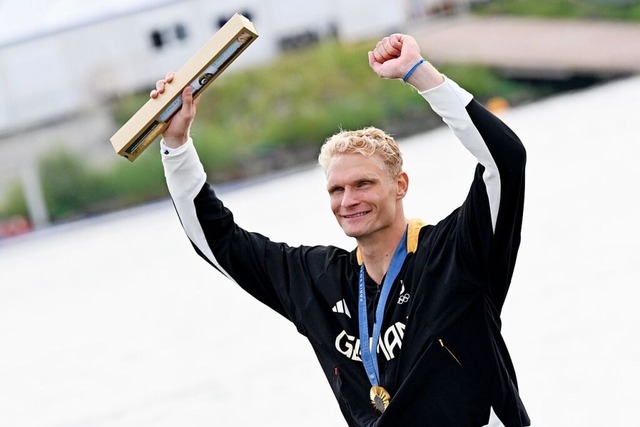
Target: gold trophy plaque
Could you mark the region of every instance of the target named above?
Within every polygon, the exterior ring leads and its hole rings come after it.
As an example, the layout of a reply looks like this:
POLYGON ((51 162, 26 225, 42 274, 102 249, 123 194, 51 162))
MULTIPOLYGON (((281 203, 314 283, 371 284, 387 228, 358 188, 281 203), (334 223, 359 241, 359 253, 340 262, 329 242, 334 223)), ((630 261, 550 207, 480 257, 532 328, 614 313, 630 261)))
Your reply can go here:
POLYGON ((164 93, 154 99, 149 99, 111 138, 111 142, 116 152, 131 161, 135 160, 166 128, 170 119, 182 106, 181 92, 188 85, 192 85, 194 98, 199 95, 211 83, 259 36, 250 20, 239 14, 235 14, 176 72, 172 83, 166 86, 164 93))

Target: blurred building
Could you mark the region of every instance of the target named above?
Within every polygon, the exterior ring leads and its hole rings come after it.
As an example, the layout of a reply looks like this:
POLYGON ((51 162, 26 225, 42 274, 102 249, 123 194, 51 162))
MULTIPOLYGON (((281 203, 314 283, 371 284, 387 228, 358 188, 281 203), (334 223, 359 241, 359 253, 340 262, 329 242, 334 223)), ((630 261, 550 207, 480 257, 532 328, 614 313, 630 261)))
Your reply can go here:
MULTIPOLYGON (((33 177, 37 157, 59 145, 81 147, 86 156, 99 151, 102 157, 111 149, 109 138, 115 130, 106 104, 112 99, 134 92, 146 92, 165 71, 178 69, 203 43, 235 13, 241 13, 251 19, 261 36, 233 65, 228 72, 275 58, 282 51, 299 48, 329 37, 350 40, 384 34, 432 11, 451 9, 452 5, 464 5, 467 0, 330 0, 311 2, 287 0, 228 0, 224 2, 205 0, 113 0, 102 2, 75 0, 2 0, 0 4, 0 202, 3 195, 3 184, 10 180, 12 171, 28 168, 22 175, 33 177)), ((22 179, 29 183, 38 182, 32 178, 22 179)))
POLYGON ((329 36, 351 39, 375 35, 399 27, 424 4, 429 4, 435 1, 369 0, 302 2, 287 0, 230 0, 223 2, 200 0, 140 0, 92 2, 66 0, 30 1, 13 0, 0 2, 0 135, 56 121, 110 98, 134 91, 145 90, 167 70, 175 69, 187 59, 235 12, 242 13, 253 21, 261 37, 237 62, 234 68, 272 58, 280 51, 299 47, 329 36))

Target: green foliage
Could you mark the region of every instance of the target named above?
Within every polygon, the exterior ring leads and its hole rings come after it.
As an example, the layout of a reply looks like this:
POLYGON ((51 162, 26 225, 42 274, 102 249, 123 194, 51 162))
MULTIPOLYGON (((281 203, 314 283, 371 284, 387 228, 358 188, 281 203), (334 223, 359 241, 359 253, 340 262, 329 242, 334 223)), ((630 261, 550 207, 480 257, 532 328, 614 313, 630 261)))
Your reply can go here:
POLYGON ((366 52, 361 48, 331 42, 302 52, 284 55, 277 61, 259 69, 223 76, 209 92, 204 93, 199 114, 217 123, 218 127, 234 127, 234 132, 227 134, 237 142, 233 145, 244 147, 255 142, 258 146, 291 145, 317 142, 327 136, 346 119, 351 122, 361 122, 368 112, 360 112, 361 101, 367 94, 361 92, 361 83, 368 80, 362 77, 366 62, 366 52), (346 109, 352 114, 344 115, 346 109))
POLYGON ((288 148, 319 147, 326 138, 341 129, 351 129, 374 125, 382 127, 399 115, 421 103, 417 96, 398 82, 385 82, 375 77, 367 62, 367 51, 372 43, 346 44, 331 41, 303 51, 282 55, 278 61, 253 70, 224 75, 204 94, 199 109, 199 120, 194 124, 193 132, 198 141, 200 155, 210 176, 227 176, 230 168, 237 168, 246 158, 267 157, 288 148))
POLYGON ((64 149, 60 149, 43 159, 40 166, 40 173, 45 201, 49 208, 50 217, 54 220, 60 219, 70 216, 83 209, 88 204, 100 197, 95 190, 100 185, 90 176, 90 172, 80 160, 64 149))
POLYGON ((22 185, 16 181, 10 185, 4 199, 4 203, 0 207, 0 218, 5 218, 15 216, 28 217, 28 210, 22 185))
MULTIPOLYGON (((382 128, 397 136, 427 129, 439 121, 419 96, 400 81, 390 82, 377 78, 368 66, 367 51, 372 43, 344 44, 332 41, 305 50, 283 55, 275 62, 240 72, 223 74, 203 95, 192 131, 201 158, 211 181, 220 182, 252 176, 274 168, 290 165, 292 161, 314 161, 319 147, 326 138, 342 129, 354 129, 372 125, 382 128)), ((60 150, 53 152, 41 162, 40 173, 51 220, 56 221, 118 209, 167 196, 158 146, 151 146, 133 163, 121 159, 105 171, 88 166, 68 151, 60 150)), ((445 67, 444 71, 481 98, 491 96, 504 82, 488 69, 477 66, 463 67, 445 67)), ((113 106, 116 123, 121 126, 146 100, 149 94, 136 94, 116 101, 113 106)), ((13 210, 27 210, 14 194, 9 202, 13 210)))
POLYGON ((474 7, 474 13, 489 15, 497 15, 502 14, 533 17, 585 19, 602 19, 636 21, 640 21, 640 1, 636 0, 547 0, 541 1, 519 0, 493 0, 474 7))
POLYGON ((109 169, 98 174, 100 181, 107 183, 109 198, 105 199, 111 209, 137 204, 168 196, 165 182, 162 164, 158 147, 154 145, 146 150, 134 163, 122 159, 109 169))
POLYGON ((40 173, 45 201, 52 221, 58 221, 91 214, 108 211, 146 201, 166 195, 159 156, 156 152, 155 158, 150 152, 147 158, 136 163, 135 167, 130 163, 121 162, 111 169, 104 171, 89 167, 73 154, 65 149, 58 149, 43 159, 40 164, 40 173))
POLYGON ((538 82, 535 86, 521 81, 516 81, 505 78, 501 76, 495 71, 490 69, 485 66, 471 64, 463 66, 446 64, 438 67, 440 71, 463 87, 468 89, 479 102, 485 103, 495 96, 500 96, 508 100, 510 104, 518 104, 539 98, 541 94, 547 95, 551 93, 542 85, 538 82))
POLYGON ((136 93, 113 100, 112 111, 115 124, 118 128, 128 121, 133 114, 150 99, 148 93, 136 93))

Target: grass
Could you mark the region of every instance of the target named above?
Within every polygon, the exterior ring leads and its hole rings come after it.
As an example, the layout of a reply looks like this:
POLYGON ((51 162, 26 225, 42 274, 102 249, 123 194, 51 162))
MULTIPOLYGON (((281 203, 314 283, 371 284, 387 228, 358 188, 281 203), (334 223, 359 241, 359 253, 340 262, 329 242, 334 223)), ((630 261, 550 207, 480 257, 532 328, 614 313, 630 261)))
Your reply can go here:
POLYGON ((640 21, 640 1, 634 0, 545 0, 541 1, 519 0, 491 0, 474 7, 474 13, 482 15, 509 15, 546 18, 613 20, 618 20, 634 22, 640 21))

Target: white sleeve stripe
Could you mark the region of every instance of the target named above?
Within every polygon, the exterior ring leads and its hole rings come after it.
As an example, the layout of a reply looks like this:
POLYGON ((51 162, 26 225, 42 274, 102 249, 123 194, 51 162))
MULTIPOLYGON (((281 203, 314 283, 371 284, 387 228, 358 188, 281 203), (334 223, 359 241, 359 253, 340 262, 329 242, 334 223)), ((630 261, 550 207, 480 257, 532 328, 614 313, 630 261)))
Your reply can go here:
POLYGON ((500 205, 501 191, 500 175, 497 166, 495 169, 491 169, 485 166, 485 171, 483 174, 483 178, 487 191, 489 202, 491 215, 492 227, 494 234, 496 227, 498 214, 500 205))
POLYGON ((480 133, 474 125, 467 111, 466 107, 473 98, 468 92, 446 77, 444 83, 434 88, 420 93, 429 103, 434 111, 440 116, 466 148, 475 156, 479 163, 485 167, 483 178, 486 187, 491 214, 492 228, 495 233, 501 195, 501 185, 500 174, 496 163, 488 147, 480 133))
POLYGON ((175 202, 176 209, 180 218, 181 222, 186 234, 191 241, 214 267, 230 280, 235 281, 220 265, 210 248, 201 225, 198 219, 194 204, 192 203, 181 203, 181 207, 175 202))
POLYGON ((162 157, 168 188, 184 230, 190 240, 213 266, 229 279, 233 281, 232 277, 221 267, 208 244, 204 231, 198 219, 194 204, 194 200, 206 182, 206 174, 191 139, 185 145, 167 154, 162 153, 162 157))

